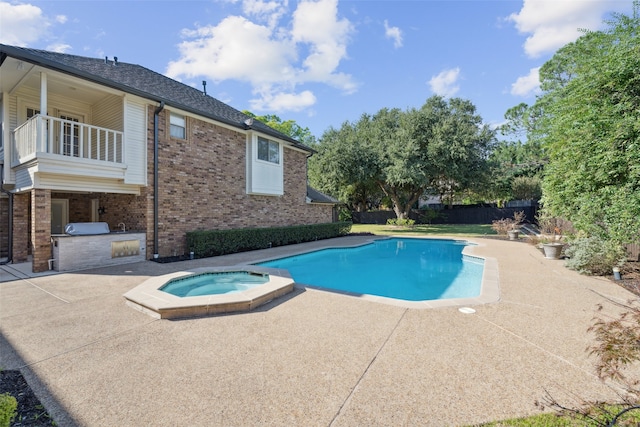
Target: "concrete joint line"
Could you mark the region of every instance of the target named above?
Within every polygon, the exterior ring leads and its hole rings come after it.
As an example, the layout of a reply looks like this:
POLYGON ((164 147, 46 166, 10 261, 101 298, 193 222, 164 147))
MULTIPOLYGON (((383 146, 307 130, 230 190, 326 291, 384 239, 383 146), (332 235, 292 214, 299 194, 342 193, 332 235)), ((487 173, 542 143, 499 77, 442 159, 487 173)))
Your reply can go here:
POLYGON ((139 328, 144 327, 152 323, 159 321, 161 319, 153 319, 153 320, 137 326, 103 337, 73 348, 67 350, 50 356, 43 359, 28 363, 19 367, 18 369, 22 369, 28 367, 65 355, 101 342, 107 341, 124 335, 139 328))
POLYGON ((26 279, 20 279, 41 291, 65 303, 70 304, 70 301, 68 301, 40 287, 26 279))
POLYGON ((499 325, 481 316, 478 316, 479 318, 503 331, 517 338, 545 353, 562 362, 567 364, 572 367, 594 378, 600 380, 595 374, 588 371, 576 365, 570 361, 552 352, 529 340, 499 325))
POLYGON ((390 339, 397 329, 401 321, 402 321, 409 309, 405 308, 395 325, 380 347, 363 372, 356 382, 356 383, 349 394, 340 407, 331 421, 329 427, 333 426, 339 417, 342 413, 344 408, 347 407, 355 394, 356 391, 364 378, 382 351, 386 346, 390 339))

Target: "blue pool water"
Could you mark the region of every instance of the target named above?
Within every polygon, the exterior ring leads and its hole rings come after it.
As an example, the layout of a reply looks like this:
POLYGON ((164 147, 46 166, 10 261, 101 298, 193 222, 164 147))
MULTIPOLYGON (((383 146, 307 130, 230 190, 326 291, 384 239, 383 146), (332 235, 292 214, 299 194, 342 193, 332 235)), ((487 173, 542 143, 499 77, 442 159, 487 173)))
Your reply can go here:
POLYGON ((411 301, 475 297, 480 294, 484 260, 463 255, 462 251, 467 244, 461 241, 449 240, 394 238, 380 241, 354 248, 333 248, 257 264, 266 267, 286 269, 297 283, 359 294, 367 294, 411 301))
POLYGON ((171 294, 180 297, 211 295, 223 294, 242 291, 269 282, 269 276, 242 271, 235 272, 214 272, 183 276, 178 278, 172 279, 159 289, 160 290, 171 294))

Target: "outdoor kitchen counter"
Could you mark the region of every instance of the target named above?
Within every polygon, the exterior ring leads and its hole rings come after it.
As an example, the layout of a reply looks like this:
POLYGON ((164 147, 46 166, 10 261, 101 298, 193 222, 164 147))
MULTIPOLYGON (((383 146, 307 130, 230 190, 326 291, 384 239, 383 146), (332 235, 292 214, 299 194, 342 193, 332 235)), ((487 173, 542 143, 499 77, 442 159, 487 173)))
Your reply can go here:
POLYGON ((53 257, 53 263, 52 268, 57 271, 65 271, 120 264, 142 261, 146 259, 146 234, 141 232, 113 232, 106 234, 73 235, 65 234, 52 235, 53 257))

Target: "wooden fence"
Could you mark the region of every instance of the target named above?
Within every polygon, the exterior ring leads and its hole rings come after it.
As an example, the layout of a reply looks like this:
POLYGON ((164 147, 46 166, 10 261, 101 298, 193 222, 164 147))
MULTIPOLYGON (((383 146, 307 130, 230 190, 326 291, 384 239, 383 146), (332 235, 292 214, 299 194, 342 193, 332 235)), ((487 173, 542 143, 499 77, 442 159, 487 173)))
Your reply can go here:
POLYGON ((640 243, 637 243, 633 244, 629 244, 626 246, 628 255, 628 259, 631 261, 640 261, 640 243))
MULTIPOLYGON (((425 215, 425 211, 417 210, 412 210, 409 215, 409 218, 414 220, 418 223, 445 224, 491 224, 493 220, 498 220, 504 218, 512 218, 515 212, 525 211, 525 222, 534 222, 537 214, 537 207, 532 206, 522 207, 496 208, 492 207, 462 206, 454 206, 453 209, 446 209, 436 210, 437 216, 429 221, 425 215)), ((353 212, 352 217, 354 223, 369 224, 386 224, 387 220, 396 217, 393 211, 374 211, 372 212, 353 212)))
MULTIPOLYGON (((430 221, 431 224, 491 224, 492 221, 504 218, 511 218, 515 212, 521 211, 525 211, 525 222, 534 223, 537 213, 537 207, 533 206, 500 208, 488 207, 478 207, 454 206, 454 209, 445 209, 437 210, 438 216, 430 221)), ((392 219, 396 217, 393 211, 387 210, 385 211, 359 212, 352 212, 352 218, 354 223, 365 224, 386 224, 388 219, 392 219)), ((629 261, 640 261, 640 243, 626 245, 629 261)), ((425 218, 425 212, 420 210, 412 210, 409 215, 410 219, 415 220, 417 224, 430 222, 425 218)))

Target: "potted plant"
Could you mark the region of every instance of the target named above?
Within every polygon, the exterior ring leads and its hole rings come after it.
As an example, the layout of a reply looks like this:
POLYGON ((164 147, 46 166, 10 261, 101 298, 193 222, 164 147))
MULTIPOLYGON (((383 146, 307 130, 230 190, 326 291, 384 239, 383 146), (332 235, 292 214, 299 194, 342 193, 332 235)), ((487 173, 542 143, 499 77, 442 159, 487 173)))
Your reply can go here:
POLYGON ((540 225, 541 234, 538 234, 532 241, 541 251, 547 259, 559 259, 563 256, 563 251, 566 245, 562 240, 563 236, 562 228, 567 222, 559 218, 548 217, 538 218, 539 227, 540 225))
POLYGON ((507 232, 509 239, 514 241, 519 239, 520 228, 525 218, 525 214, 524 211, 517 211, 519 212, 514 212, 513 217, 508 224, 509 229, 507 232))
POLYGON ((562 252, 565 246, 565 244, 559 241, 548 241, 542 243, 543 251, 546 259, 560 259, 562 255, 562 252))
POLYGON ((525 218, 525 214, 524 211, 519 211, 514 213, 512 218, 503 218, 499 220, 494 220, 492 223, 492 228, 500 235, 507 235, 510 240, 518 240, 521 226, 525 218))

